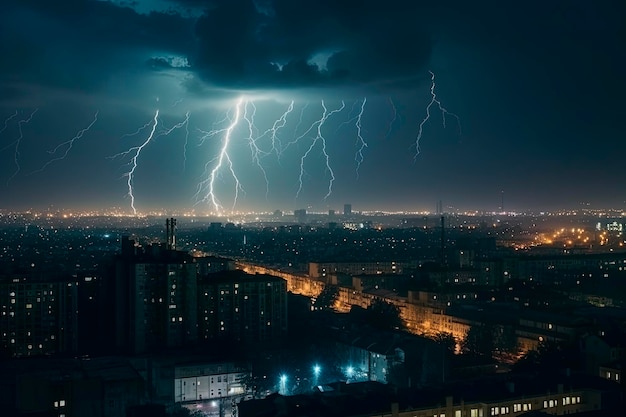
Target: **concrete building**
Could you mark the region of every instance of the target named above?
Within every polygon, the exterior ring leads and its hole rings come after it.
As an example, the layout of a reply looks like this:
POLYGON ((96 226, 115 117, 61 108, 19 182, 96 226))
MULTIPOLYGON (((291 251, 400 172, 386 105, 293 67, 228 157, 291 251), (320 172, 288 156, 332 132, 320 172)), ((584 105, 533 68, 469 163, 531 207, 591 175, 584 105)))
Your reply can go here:
POLYGON ((251 377, 251 371, 246 367, 237 365, 233 363, 228 362, 224 363, 203 363, 176 365, 174 371, 174 403, 199 404, 207 401, 236 399, 238 401, 244 396, 246 388, 245 380, 251 377))
POLYGON ((288 324, 287 309, 287 284, 285 280, 274 276, 257 274, 251 275, 241 271, 225 271, 215 274, 210 274, 200 280, 198 287, 198 306, 199 318, 198 322, 199 336, 201 340, 219 339, 224 338, 241 341, 252 342, 269 342, 281 340, 286 336, 288 324))
POLYGON ((179 251, 165 249, 159 246, 150 246, 145 249, 138 247, 134 250, 135 245, 126 239, 123 243, 123 252, 116 260, 115 281, 115 333, 117 350, 138 353, 161 348, 178 347, 197 340, 197 265, 189 254, 179 251))
POLYGON ((392 274, 402 274, 402 265, 395 261, 377 261, 375 262, 309 262, 309 277, 314 278, 321 278, 326 277, 331 274, 335 274, 340 273, 352 275, 369 275, 392 274))
POLYGON ((77 359, 52 360, 46 358, 5 363, 2 369, 2 389, 11 393, 2 404, 2 414, 10 416, 21 416, 40 415, 60 417, 126 417, 127 407, 144 404, 146 400, 143 379, 126 360, 119 358, 77 359))
POLYGON ((540 379, 510 376, 508 380, 497 379, 449 385, 439 388, 423 390, 403 390, 373 382, 331 384, 320 388, 316 394, 286 397, 276 394, 265 399, 242 402, 239 406, 239 417, 255 417, 281 415, 300 417, 315 415, 354 417, 372 417, 376 416, 395 417, 476 417, 507 416, 540 415, 621 415, 621 393, 617 384, 597 378, 556 377, 540 379))
POLYGON ((30 356, 47 355, 59 353, 71 353, 77 351, 77 283, 71 277, 65 280, 47 281, 24 277, 20 278, 9 278, 0 282, 0 345, 6 356, 30 356))

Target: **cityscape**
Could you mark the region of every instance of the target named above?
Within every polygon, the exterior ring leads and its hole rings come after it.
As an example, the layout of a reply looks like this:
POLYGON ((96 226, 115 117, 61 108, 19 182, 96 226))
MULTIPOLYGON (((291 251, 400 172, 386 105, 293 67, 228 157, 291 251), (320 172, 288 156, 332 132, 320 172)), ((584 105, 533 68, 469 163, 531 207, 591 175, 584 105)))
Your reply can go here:
POLYGON ((623 408, 623 374, 626 315, 626 241, 623 212, 589 210, 531 214, 502 212, 448 213, 438 201, 432 213, 362 213, 350 204, 326 213, 308 213, 306 209, 240 215, 233 218, 153 215, 143 217, 79 213, 1 212, 0 219, 0 316, 4 391, 16 395, 4 397, 3 409, 11 415, 97 416, 265 416, 282 415, 393 416, 522 415, 539 411, 547 414, 613 415, 623 408))
POLYGON ((622 416, 626 407, 626 221, 624 116, 626 89, 626 3, 610 0, 445 1, 369 0, 6 0, 0 3, 0 417, 451 417, 622 416))

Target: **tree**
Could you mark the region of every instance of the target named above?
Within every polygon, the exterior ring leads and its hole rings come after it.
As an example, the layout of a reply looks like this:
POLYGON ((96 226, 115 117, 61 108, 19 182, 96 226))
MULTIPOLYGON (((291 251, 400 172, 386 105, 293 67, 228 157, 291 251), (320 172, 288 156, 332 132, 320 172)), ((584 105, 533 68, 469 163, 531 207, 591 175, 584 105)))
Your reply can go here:
POLYGON ((336 302, 339 296, 339 288, 335 285, 325 285, 323 289, 319 295, 315 299, 313 305, 316 310, 333 310, 336 302))
POLYGON ((554 374, 567 368, 572 369, 579 369, 583 361, 579 349, 575 342, 563 341, 542 341, 536 350, 529 350, 514 366, 514 371, 554 374))
POLYGON ((495 327, 493 333, 494 347, 497 352, 513 355, 517 355, 519 352, 519 347, 517 337, 515 330, 513 326, 504 325, 500 325, 495 327))
POLYGON ((366 323, 375 328, 381 330, 395 330, 404 328, 404 323, 401 317, 399 308, 393 304, 378 298, 375 298, 365 312, 365 317, 366 323))
POLYGON ((452 334, 447 332, 439 332, 432 338, 436 343, 444 348, 446 352, 450 354, 454 354, 456 350, 456 340, 452 334))
POLYGON ((483 324, 481 325, 472 326, 468 331, 461 345, 464 353, 491 357, 495 348, 493 338, 494 332, 492 326, 483 324))

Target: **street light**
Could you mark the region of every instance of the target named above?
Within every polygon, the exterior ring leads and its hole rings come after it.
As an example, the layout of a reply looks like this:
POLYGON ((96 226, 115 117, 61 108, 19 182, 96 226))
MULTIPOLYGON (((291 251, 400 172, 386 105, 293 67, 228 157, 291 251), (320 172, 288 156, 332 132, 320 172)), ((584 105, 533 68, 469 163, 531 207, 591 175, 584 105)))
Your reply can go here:
POLYGON ((281 374, 280 379, 280 388, 279 393, 286 395, 286 386, 287 378, 286 374, 281 374))
POLYGON ((321 367, 317 364, 313 366, 313 372, 315 377, 317 377, 319 376, 321 371, 321 367))

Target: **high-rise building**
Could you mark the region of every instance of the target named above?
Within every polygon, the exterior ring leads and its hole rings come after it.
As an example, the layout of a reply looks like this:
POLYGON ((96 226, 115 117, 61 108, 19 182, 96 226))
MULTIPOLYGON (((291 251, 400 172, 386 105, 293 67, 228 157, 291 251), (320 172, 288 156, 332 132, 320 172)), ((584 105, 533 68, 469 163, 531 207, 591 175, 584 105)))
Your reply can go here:
POLYGON ((115 283, 115 330, 116 348, 121 351, 139 353, 161 348, 182 346, 197 339, 197 298, 196 294, 197 266, 192 256, 182 251, 168 250, 158 245, 152 245, 144 249, 129 243, 128 238, 123 238, 122 246, 127 250, 116 258, 115 283))
POLYGON ((280 340, 287 335, 287 294, 286 281, 277 277, 259 274, 253 275, 238 271, 225 271, 203 277, 198 284, 198 302, 199 316, 198 320, 199 338, 204 340, 217 339, 228 339, 249 342, 270 342, 280 340))
POLYGON ((352 205, 350 204, 344 204, 344 209, 343 214, 346 216, 348 216, 352 214, 352 205))
POLYGON ((298 209, 294 211, 294 217, 295 217, 297 222, 302 223, 306 223, 307 211, 306 209, 298 209))
POLYGON ((69 280, 46 281, 42 280, 35 281, 24 278, 10 278, 0 281, 0 347, 6 356, 30 356, 47 355, 59 353, 72 353, 77 351, 77 283, 70 278, 69 280))
POLYGON ((167 219, 166 244, 153 244, 143 248, 127 237, 122 237, 122 253, 115 257, 114 279, 111 287, 112 309, 109 313, 113 318, 115 347, 118 352, 142 353, 164 348, 182 347, 198 340, 198 277, 228 269, 233 267, 231 260, 209 256, 195 257, 184 251, 176 250, 176 219, 167 219))

